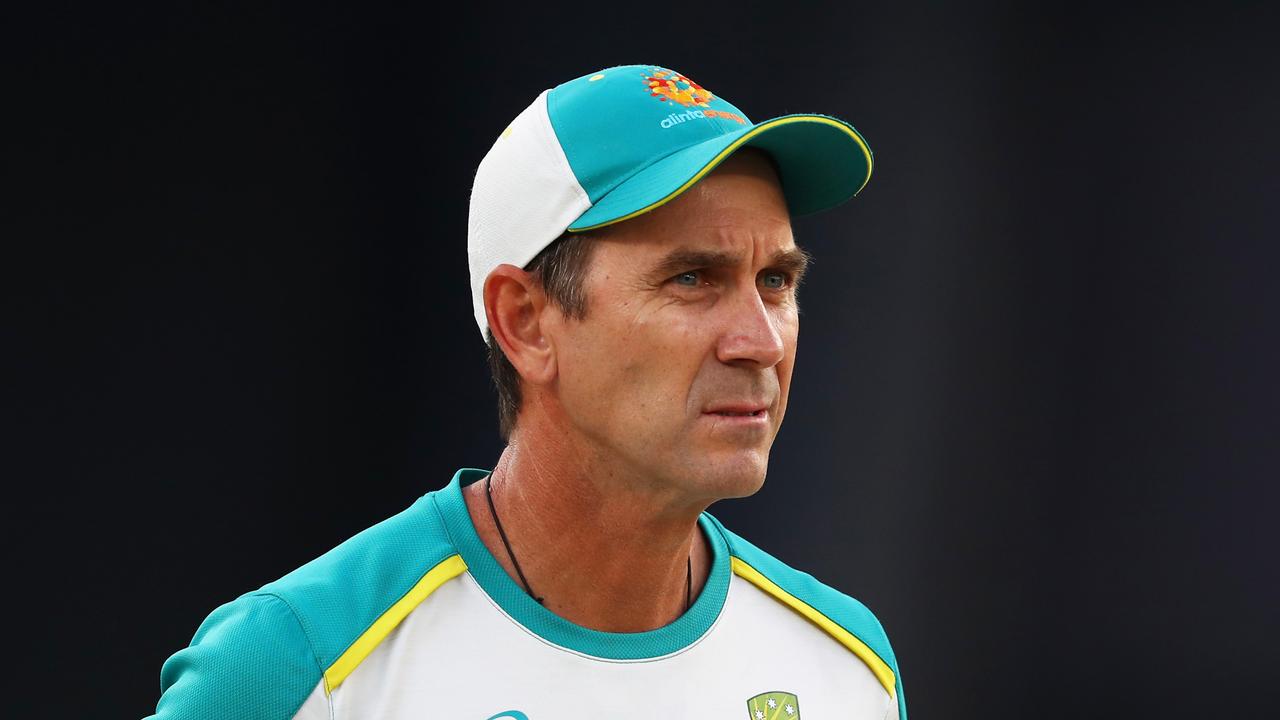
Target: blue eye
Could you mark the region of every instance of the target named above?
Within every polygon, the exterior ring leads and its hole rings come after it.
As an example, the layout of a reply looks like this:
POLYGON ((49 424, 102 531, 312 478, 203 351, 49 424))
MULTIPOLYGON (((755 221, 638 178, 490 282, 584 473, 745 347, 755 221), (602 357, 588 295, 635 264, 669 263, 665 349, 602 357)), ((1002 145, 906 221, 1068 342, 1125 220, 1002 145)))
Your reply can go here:
POLYGON ((788 281, 788 274, 781 272, 771 272, 764 276, 767 278, 777 278, 781 281, 776 285, 770 284, 766 279, 766 286, 772 289, 782 289, 788 281))
POLYGON ((690 287, 697 287, 697 271, 687 271, 682 273, 681 273, 673 278, 677 281, 677 284, 681 284, 690 287), (684 278, 692 278, 690 283, 679 282, 684 278))

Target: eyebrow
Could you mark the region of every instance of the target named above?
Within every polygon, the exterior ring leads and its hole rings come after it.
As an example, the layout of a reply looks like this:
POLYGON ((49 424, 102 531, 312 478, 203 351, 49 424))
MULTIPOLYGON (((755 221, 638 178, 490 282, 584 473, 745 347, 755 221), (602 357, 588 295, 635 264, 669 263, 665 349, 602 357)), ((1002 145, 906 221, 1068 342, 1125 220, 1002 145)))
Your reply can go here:
MULTIPOLYGON (((721 251, 706 251, 683 248, 678 248, 668 253, 654 265, 652 273, 655 278, 663 278, 693 267, 705 267, 721 269, 733 267, 741 263, 743 256, 721 251)), ((793 285, 799 286, 812 260, 812 255, 802 248, 796 246, 791 249, 776 251, 770 260, 768 269, 784 270, 793 274, 793 285)))

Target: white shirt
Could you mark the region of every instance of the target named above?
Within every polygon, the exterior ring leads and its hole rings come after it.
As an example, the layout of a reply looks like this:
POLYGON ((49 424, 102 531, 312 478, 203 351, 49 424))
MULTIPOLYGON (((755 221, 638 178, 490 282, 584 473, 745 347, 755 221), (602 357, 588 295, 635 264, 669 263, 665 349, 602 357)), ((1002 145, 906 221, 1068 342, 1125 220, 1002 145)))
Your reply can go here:
POLYGON ((507 575, 475 532, 461 490, 490 471, 462 467, 445 488, 426 494, 404 511, 368 529, 284 577, 218 608, 202 624, 191 644, 165 662, 156 720, 188 718, 311 720, 574 720, 679 718, 757 720, 886 719, 907 717, 896 660, 879 622, 861 603, 778 561, 730 531, 705 511, 698 521, 712 551, 712 566, 705 586, 690 609, 668 626, 640 633, 606 633, 576 625, 540 605, 507 575))

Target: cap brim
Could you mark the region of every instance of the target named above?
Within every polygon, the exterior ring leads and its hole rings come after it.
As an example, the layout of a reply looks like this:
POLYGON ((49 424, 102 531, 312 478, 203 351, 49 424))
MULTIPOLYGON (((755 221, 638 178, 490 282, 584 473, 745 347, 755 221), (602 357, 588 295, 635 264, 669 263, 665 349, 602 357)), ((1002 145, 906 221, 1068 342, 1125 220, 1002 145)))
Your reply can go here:
POLYGON ((653 163, 609 191, 568 227, 568 231, 581 232, 620 222, 653 209, 677 197, 707 174, 736 150, 744 146, 756 146, 771 153, 779 165, 784 193, 790 215, 801 216, 832 208, 851 199, 865 186, 871 175, 873 157, 866 142, 852 126, 838 118, 815 114, 795 114, 778 117, 680 150, 653 163))

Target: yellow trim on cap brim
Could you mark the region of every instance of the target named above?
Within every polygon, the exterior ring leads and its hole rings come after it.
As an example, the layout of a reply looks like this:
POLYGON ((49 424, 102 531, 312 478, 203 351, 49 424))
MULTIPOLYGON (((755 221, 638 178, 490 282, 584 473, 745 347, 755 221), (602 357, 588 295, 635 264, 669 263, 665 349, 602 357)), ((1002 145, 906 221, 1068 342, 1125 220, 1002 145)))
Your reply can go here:
POLYGON ((467 567, 461 556, 455 554, 440 562, 428 572, 399 600, 374 621, 372 625, 343 652, 324 673, 326 693, 331 693, 355 670, 408 614, 444 583, 466 571, 467 567))
POLYGON ((872 649, 851 633, 811 606, 782 589, 737 556, 730 558, 733 572, 796 611, 833 637, 864 662, 888 692, 891 697, 895 697, 896 677, 894 672, 872 649))
POLYGON ((715 167, 727 156, 751 138, 772 127, 796 122, 825 123, 838 128, 853 138, 866 157, 867 163, 867 174, 854 196, 865 187, 871 177, 873 162, 872 154, 863 139, 847 125, 836 120, 819 116, 793 116, 779 118, 762 123, 744 134, 721 151, 698 172, 678 188, 663 198, 645 207, 621 217, 591 226, 575 229, 568 229, 569 232, 584 232, 627 220, 656 208, 674 199, 698 181, 715 167))

